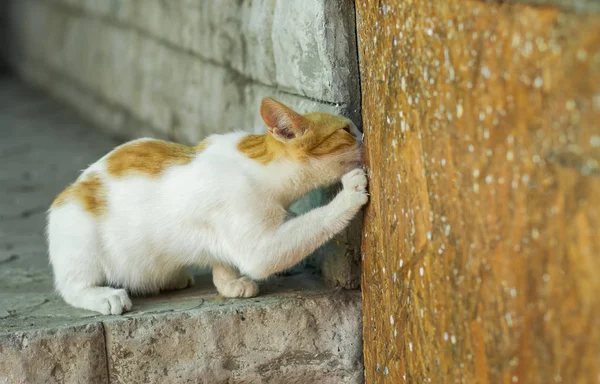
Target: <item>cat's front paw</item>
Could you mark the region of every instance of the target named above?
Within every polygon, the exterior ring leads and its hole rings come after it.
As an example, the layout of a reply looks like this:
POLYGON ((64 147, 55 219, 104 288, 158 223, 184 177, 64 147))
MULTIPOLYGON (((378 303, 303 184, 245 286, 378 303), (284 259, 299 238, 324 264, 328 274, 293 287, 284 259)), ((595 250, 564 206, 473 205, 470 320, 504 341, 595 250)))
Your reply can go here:
POLYGON ((127 293, 124 289, 118 289, 106 288, 94 288, 93 294, 85 296, 82 301, 84 302, 83 308, 93 310, 101 313, 105 315, 120 315, 124 312, 129 311, 132 307, 132 303, 127 293))
POLYGON ((343 187, 343 192, 346 196, 348 201, 353 208, 360 208, 368 202, 367 181, 367 177, 363 169, 354 169, 343 176, 341 180, 343 187))

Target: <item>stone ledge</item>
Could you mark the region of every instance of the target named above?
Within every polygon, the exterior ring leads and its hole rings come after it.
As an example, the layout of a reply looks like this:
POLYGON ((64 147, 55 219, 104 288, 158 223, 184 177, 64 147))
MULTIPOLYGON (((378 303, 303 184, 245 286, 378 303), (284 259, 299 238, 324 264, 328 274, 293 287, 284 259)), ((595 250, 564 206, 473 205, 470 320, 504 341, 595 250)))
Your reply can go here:
MULTIPOLYGON (((362 383, 361 320, 360 291, 326 290, 313 275, 301 275, 274 279, 261 287, 265 293, 254 299, 219 299, 210 284, 148 298, 135 298, 133 311, 118 317, 96 316, 89 312, 68 307, 56 296, 45 302, 43 310, 38 307, 31 313, 23 312, 0 322, 0 380, 6 376, 10 382, 68 382, 106 383, 107 371, 111 383, 192 381, 210 383, 231 380, 238 382, 281 382, 362 383)), ((204 282, 211 280, 205 275, 204 282)))
POLYGON ((289 296, 268 294, 252 300, 231 300, 215 305, 215 300, 207 300, 201 308, 174 313, 138 316, 104 322, 111 382, 170 382, 183 379, 197 380, 201 378, 208 382, 224 382, 231 379, 237 382, 270 382, 275 379, 285 383, 304 382, 341 383, 359 382, 362 375, 360 292, 356 291, 312 292, 298 290, 289 296))

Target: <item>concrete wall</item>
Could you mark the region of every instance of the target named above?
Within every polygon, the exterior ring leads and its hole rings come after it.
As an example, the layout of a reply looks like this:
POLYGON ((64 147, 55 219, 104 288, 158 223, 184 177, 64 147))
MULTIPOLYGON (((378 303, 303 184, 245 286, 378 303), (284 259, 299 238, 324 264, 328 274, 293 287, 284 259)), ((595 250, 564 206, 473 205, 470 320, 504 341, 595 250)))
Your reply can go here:
MULTIPOLYGON (((193 144, 209 134, 241 129, 256 132, 265 130, 258 113, 261 97, 270 96, 289 104, 301 112, 317 110, 343 114, 360 124, 360 98, 355 37, 353 3, 342 0, 171 1, 157 0, 9 0, 4 2, 9 39, 2 49, 14 69, 25 79, 72 105, 99 127, 125 137, 146 135, 193 144)), ((357 286, 358 238, 345 233, 326 252, 333 255, 328 262, 329 278, 344 286, 357 286)), ((328 198, 318 194, 303 205, 328 198)))
POLYGON ((277 97, 305 111, 317 109, 347 114, 356 120, 359 100, 353 7, 343 5, 344 1, 194 1, 128 0, 96 1, 70 0, 20 0, 9 2, 10 44, 7 55, 20 74, 73 104, 104 127, 123 134, 136 135, 142 131, 192 143, 211 133, 237 129, 264 130, 257 114, 260 99, 264 96, 277 97))

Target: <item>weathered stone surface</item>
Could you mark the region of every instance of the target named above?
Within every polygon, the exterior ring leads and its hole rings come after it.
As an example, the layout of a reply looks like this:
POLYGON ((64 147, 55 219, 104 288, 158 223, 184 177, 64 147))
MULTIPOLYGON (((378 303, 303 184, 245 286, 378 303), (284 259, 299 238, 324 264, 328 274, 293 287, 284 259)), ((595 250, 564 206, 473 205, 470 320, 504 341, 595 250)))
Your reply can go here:
POLYGON ((363 281, 365 360, 367 383, 552 383, 597 383, 600 372, 600 257, 600 14, 571 13, 558 8, 530 6, 497 1, 421 0, 357 1, 365 131, 371 200, 365 214, 363 281))
MULTIPOLYGON (((197 141, 208 134, 245 127, 245 109, 242 102, 245 92, 246 83, 239 83, 227 69, 213 64, 197 61, 186 52, 163 44, 134 31, 111 26, 93 18, 78 17, 54 8, 50 4, 26 1, 13 6, 12 21, 33 26, 14 36, 13 41, 18 57, 15 61, 16 66, 28 60, 36 64, 39 71, 46 72, 56 85, 47 89, 52 92, 63 83, 69 82, 86 91, 125 111, 163 135, 175 138, 182 133, 196 133, 187 141, 197 141), (39 35, 46 35, 47 39, 39 39, 39 35)), ((131 135, 126 126, 122 126, 122 135, 131 135)), ((112 128, 109 120, 103 124, 112 128)))
POLYGON ((352 101, 358 103, 359 95, 350 93, 358 91, 358 73, 354 27, 354 9, 351 3, 343 0, 327 1, 323 0, 279 1, 270 0, 246 1, 227 0, 218 2, 202 1, 120 0, 99 2, 93 1, 54 0, 50 2, 54 9, 61 3, 76 11, 87 20, 94 19, 121 29, 133 29, 153 40, 159 40, 194 54, 197 60, 211 62, 237 72, 239 76, 268 85, 281 87, 291 92, 317 99, 335 103, 352 101))
POLYGON ((362 383, 361 329, 355 319, 360 318, 360 309, 354 297, 360 293, 340 290, 339 293, 307 298, 290 299, 266 305, 261 301, 242 300, 219 307, 208 307, 176 314, 163 314, 105 321, 111 383, 154 382, 186 382, 209 383, 221 382, 254 383, 282 382, 289 383, 362 383))
POLYGON ((79 383, 108 384, 105 343, 102 323, 92 323, 87 325, 71 326, 43 330, 7 333, 0 333, 0 383, 79 383))
POLYGON ((272 94, 280 90, 315 100, 326 109, 329 104, 339 104, 337 111, 359 120, 357 106, 359 97, 352 10, 335 2, 272 2, 269 11, 264 3, 230 2, 225 6, 212 2, 204 2, 194 5, 184 2, 165 3, 160 1, 124 2, 130 16, 116 22, 97 15, 83 4, 78 12, 52 2, 27 0, 11 3, 9 9, 11 28, 11 54, 15 66, 27 58, 35 59, 41 67, 59 73, 111 102, 119 105, 163 133, 196 129, 196 136, 243 127, 257 114, 254 99, 246 99, 246 94, 256 87, 266 89, 272 94), (190 47, 186 38, 186 19, 195 14, 206 21, 192 20, 190 25, 209 29, 190 32, 197 48, 190 47), (265 21, 256 16, 270 13, 275 20, 265 21), (270 25, 273 29, 268 32, 252 32, 255 27, 260 29, 270 25), (255 67, 267 71, 265 75, 252 75, 255 67), (238 62, 248 62, 249 69, 236 66, 238 62), (243 46, 244 53, 235 47, 226 48, 232 44, 243 46), (242 4, 245 11, 237 10, 235 4, 242 4), (246 40, 255 42, 256 46, 247 46, 246 40))

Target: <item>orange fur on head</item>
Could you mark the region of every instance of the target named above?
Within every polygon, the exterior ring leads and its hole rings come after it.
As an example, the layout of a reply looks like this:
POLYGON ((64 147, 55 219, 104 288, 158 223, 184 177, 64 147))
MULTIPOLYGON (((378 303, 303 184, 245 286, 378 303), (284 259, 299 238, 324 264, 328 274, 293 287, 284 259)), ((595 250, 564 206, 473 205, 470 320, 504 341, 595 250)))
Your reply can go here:
POLYGON ((357 139, 350 133, 349 129, 351 122, 345 117, 318 112, 302 115, 297 113, 288 107, 270 98, 264 98, 261 104, 260 110, 261 116, 270 132, 264 135, 250 135, 242 139, 237 146, 238 150, 250 158, 266 164, 282 156, 299 161, 303 161, 310 157, 317 157, 332 154, 357 145, 357 139))

